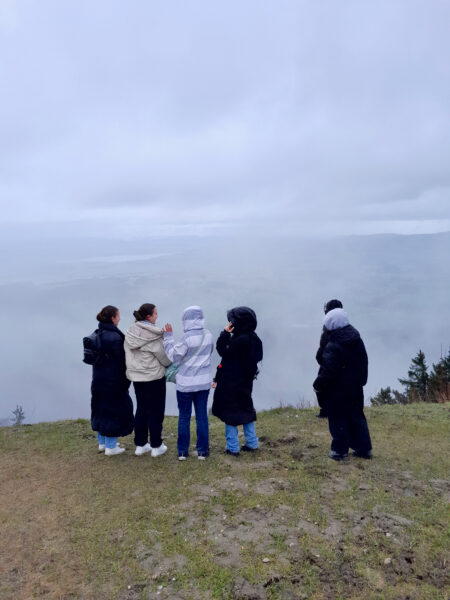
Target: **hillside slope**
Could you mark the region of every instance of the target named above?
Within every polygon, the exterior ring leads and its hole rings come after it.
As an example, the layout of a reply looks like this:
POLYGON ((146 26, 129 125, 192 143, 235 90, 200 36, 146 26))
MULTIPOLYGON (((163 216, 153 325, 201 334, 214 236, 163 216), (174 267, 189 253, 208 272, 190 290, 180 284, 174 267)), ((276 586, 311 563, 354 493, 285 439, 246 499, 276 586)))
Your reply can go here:
POLYGON ((161 458, 135 457, 132 437, 123 439, 128 451, 119 457, 107 457, 97 452, 96 438, 85 420, 47 423, 0 430, 1 501, 0 594, 1 599, 34 598, 117 600, 164 599, 357 599, 445 599, 449 592, 448 566, 449 466, 449 408, 441 405, 413 405, 366 410, 374 444, 374 460, 368 461, 353 458, 344 464, 328 460, 329 437, 327 424, 315 418, 315 411, 286 408, 258 414, 257 431, 262 440, 259 453, 237 459, 224 455, 223 423, 211 419, 212 455, 203 463, 192 457, 182 464, 176 460, 176 418, 165 418, 165 438, 170 451, 161 458))

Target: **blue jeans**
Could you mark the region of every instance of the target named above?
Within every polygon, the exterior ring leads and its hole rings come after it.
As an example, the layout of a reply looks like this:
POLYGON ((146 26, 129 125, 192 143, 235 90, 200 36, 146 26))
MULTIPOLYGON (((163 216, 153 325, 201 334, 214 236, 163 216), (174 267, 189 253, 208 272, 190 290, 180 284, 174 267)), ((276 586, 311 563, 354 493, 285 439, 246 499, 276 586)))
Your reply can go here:
MULTIPOLYGON (((226 448, 232 452, 236 453, 240 451, 238 436, 238 430, 236 426, 225 424, 226 448)), ((258 448, 258 438, 256 435, 255 427, 255 423, 253 422, 243 425, 243 429, 247 447, 255 449, 258 448)))
POLYGON ((105 447, 111 449, 115 447, 117 443, 117 437, 113 437, 103 436, 99 433, 97 432, 98 443, 101 444, 105 445, 105 447))
POLYGON ((209 430, 207 410, 207 405, 209 389, 193 392, 176 392, 179 412, 177 449, 179 456, 187 456, 189 452, 190 440, 190 426, 192 410, 192 405, 194 405, 196 421, 197 435, 197 441, 196 448, 199 456, 209 456, 209 430))

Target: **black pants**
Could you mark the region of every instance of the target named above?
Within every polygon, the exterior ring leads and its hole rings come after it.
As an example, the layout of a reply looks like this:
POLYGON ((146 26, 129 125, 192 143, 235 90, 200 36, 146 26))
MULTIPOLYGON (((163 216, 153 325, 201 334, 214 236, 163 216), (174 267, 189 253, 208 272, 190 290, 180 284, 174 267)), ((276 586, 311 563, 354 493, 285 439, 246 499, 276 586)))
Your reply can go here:
POLYGON ((134 429, 135 433, 134 441, 136 446, 144 446, 148 441, 148 437, 150 432, 150 445, 154 448, 158 448, 162 443, 161 435, 165 411, 166 381, 164 376, 160 379, 146 382, 133 382, 135 391, 137 404, 134 429))
POLYGON ((362 454, 367 454, 372 448, 370 435, 366 419, 363 410, 362 406, 334 406, 331 402, 328 406, 328 415, 329 429, 332 437, 331 450, 341 454, 346 454, 350 448, 351 448, 362 454))

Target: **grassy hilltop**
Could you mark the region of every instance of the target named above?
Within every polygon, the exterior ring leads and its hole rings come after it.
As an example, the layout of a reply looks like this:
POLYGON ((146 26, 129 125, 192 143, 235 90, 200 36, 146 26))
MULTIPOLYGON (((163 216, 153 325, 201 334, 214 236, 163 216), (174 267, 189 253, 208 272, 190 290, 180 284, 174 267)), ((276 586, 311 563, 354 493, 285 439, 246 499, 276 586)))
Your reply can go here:
POLYGON ((114 458, 98 453, 96 439, 87 421, 79 420, 0 429, 1 504, 0 589, 1 599, 83 599, 87 600, 194 599, 394 599, 427 600, 448 598, 449 534, 449 407, 445 405, 413 405, 366 409, 374 447, 374 460, 350 459, 345 465, 327 459, 330 439, 326 422, 314 418, 315 411, 288 408, 259 413, 257 427, 262 447, 256 456, 225 457, 223 423, 211 419, 212 456, 203 463, 193 457, 182 463, 176 460, 176 418, 166 417, 164 434, 169 450, 162 458, 135 457, 132 436, 124 439, 128 452, 114 458))

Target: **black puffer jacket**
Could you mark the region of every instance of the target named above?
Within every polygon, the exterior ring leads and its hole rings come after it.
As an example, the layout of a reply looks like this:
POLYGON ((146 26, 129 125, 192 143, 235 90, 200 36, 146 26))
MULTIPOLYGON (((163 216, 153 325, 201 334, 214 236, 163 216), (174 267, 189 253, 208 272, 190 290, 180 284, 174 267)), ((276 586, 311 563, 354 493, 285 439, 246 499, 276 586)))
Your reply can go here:
POLYGON ((316 354, 316 360, 320 366, 322 363, 322 359, 323 351, 325 347, 329 340, 329 335, 330 333, 324 326, 320 338, 319 347, 316 354))
POLYGON ((348 325, 328 332, 328 339, 322 351, 321 364, 318 375, 313 385, 315 389, 326 395, 327 402, 331 404, 351 405, 353 404, 360 405, 363 400, 363 386, 367 383, 368 371, 368 359, 364 344, 358 331, 352 325, 348 325))
POLYGON ((253 381, 258 371, 257 364, 263 357, 262 343, 255 331, 257 324, 256 316, 253 310, 246 307, 238 307, 227 312, 228 321, 233 322, 234 330, 232 334, 225 331, 221 332, 216 344, 217 351, 222 358, 216 374, 215 380, 217 384, 214 394, 212 413, 227 424, 235 426, 252 422, 256 420, 256 412, 253 405, 252 396, 253 381))
POLYGON ((111 323, 105 324, 100 322, 99 327, 101 335, 102 352, 104 357, 100 364, 93 366, 93 375, 91 387, 91 421, 92 429, 105 436, 116 437, 129 435, 133 430, 134 425, 133 406, 128 390, 130 384, 125 375, 124 334, 115 326, 111 323))

